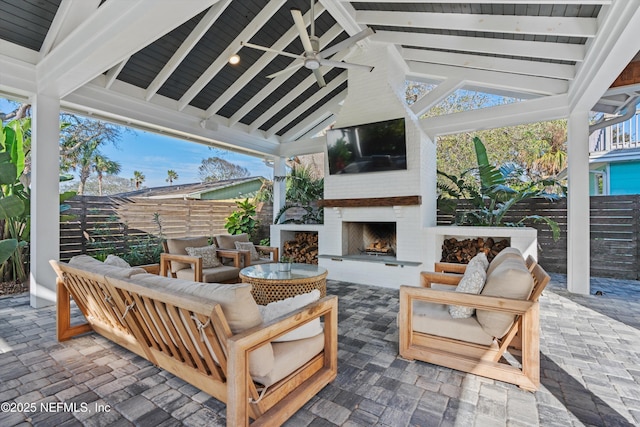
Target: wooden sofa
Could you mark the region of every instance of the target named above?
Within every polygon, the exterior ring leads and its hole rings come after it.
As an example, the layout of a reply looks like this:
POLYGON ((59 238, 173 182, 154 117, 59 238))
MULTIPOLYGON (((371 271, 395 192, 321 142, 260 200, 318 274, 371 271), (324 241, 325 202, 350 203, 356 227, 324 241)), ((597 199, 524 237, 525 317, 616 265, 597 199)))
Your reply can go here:
MULTIPOLYGON (((551 277, 530 257, 526 261, 520 256, 514 257, 512 252, 508 251, 503 256, 502 265, 495 262, 501 260, 496 258, 488 268, 487 285, 492 274, 502 275, 508 281, 519 282, 529 271, 531 283, 529 290, 525 289, 522 298, 510 298, 503 295, 486 295, 485 289, 478 295, 431 288, 436 283, 450 288, 459 284, 466 267, 460 264, 436 263, 436 272, 422 272, 422 288, 402 286, 400 290, 399 335, 399 352, 402 358, 422 361, 514 384, 531 391, 536 391, 540 383, 539 328, 539 310, 538 299, 551 277), (450 304, 475 308, 477 313, 468 319, 452 319, 446 309, 450 304), (484 329, 486 317, 496 315, 503 317, 501 322, 507 322, 495 333, 495 327, 484 329), (505 359, 506 353, 519 357, 521 363, 510 363, 505 359), (483 315, 479 321, 478 311, 483 315)), ((500 280, 501 276, 493 276, 492 281, 500 280)))
POLYGON ((249 425, 250 418, 255 420, 252 425, 276 426, 283 423, 337 375, 337 297, 329 296, 265 324, 250 293, 251 287, 247 284, 226 285, 199 283, 149 274, 138 268, 114 268, 86 258, 68 264, 55 261, 50 262, 58 276, 57 291, 57 336, 61 342, 79 334, 94 331, 146 359, 227 404, 227 426, 249 425), (321 316, 324 320, 324 331, 316 336, 295 341, 275 342, 285 334, 321 316), (86 324, 72 326, 70 320, 71 296, 87 320, 86 324))

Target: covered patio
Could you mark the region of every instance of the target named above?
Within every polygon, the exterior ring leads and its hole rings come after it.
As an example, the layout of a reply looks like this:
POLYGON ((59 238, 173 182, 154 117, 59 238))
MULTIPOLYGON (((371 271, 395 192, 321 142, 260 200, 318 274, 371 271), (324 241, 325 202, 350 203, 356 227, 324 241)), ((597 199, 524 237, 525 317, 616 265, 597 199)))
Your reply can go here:
MULTIPOLYGON (((337 379, 310 401, 287 422, 287 426, 488 426, 503 425, 526 426, 630 426, 640 424, 640 374, 640 353, 636 344, 640 338, 640 283, 633 281, 592 279, 592 288, 602 292, 603 296, 582 296, 566 292, 566 276, 553 274, 552 282, 541 298, 541 387, 534 395, 515 386, 420 362, 409 362, 398 357, 396 316, 398 311, 398 292, 390 289, 332 281, 328 282, 328 292, 339 296, 339 370, 337 379)), ((28 295, 0 298, 0 401, 37 405, 34 411, 0 413, 0 424, 7 427, 28 423, 36 425, 200 426, 225 426, 225 405, 176 377, 96 334, 92 334, 61 343, 56 341, 53 308, 30 309, 28 295)))
MULTIPOLYGON (((5 0, 0 3, 0 93, 33 105, 31 284, 31 306, 40 307, 55 303, 55 276, 47 261, 59 257, 59 228, 57 210, 58 113, 63 109, 262 157, 274 162, 274 175, 284 175, 286 157, 327 151, 325 138, 314 136, 331 123, 343 126, 404 117, 413 139, 407 172, 327 179, 325 198, 344 198, 353 189, 368 189, 358 197, 419 197, 420 205, 402 212, 419 227, 406 233, 429 238, 423 228, 435 226, 435 143, 440 135, 563 118, 569 121, 568 288, 573 292, 589 294, 589 219, 584 213, 588 207, 588 144, 590 111, 623 112, 638 100, 634 58, 640 49, 637 29, 640 23, 640 0, 486 1, 387 1, 379 2, 332 0, 265 0, 250 2, 223 0, 190 0, 177 7, 174 1, 138 0, 5 0), (516 103, 420 120, 423 113, 459 88, 515 98, 516 103), (437 87, 409 107, 403 97, 405 80, 433 83, 437 87), (307 32, 317 35, 320 52, 303 47, 307 32), (627 65, 630 78, 611 86, 627 65), (299 9, 298 22, 292 20, 291 8, 299 9), (241 61, 234 65, 227 61, 236 53, 241 61), (250 47, 247 43, 266 47, 266 51, 250 47), (307 50, 306 57, 291 58, 307 50), (371 27, 375 34, 360 32, 371 27)), ((275 210, 284 203, 284 182, 275 186, 275 210)), ((433 255, 408 260, 429 269, 433 255)), ((332 224, 342 211, 333 209, 327 223, 332 224)), ((419 244, 412 253, 426 252, 419 244)))

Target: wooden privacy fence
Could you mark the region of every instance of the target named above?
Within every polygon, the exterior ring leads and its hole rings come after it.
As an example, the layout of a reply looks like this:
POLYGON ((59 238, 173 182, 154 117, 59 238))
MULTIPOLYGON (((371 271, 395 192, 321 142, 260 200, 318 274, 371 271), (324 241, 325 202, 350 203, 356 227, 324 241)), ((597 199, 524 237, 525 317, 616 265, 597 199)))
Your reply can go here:
MULTIPOLYGON (((75 215, 75 220, 61 224, 61 259, 66 260, 76 255, 86 253, 90 254, 100 251, 90 241, 99 238, 104 243, 125 251, 123 242, 150 234, 159 236, 159 229, 154 220, 154 213, 158 214, 164 237, 180 237, 226 233, 223 222, 236 208, 235 203, 227 201, 128 198, 85 196, 78 196, 67 202, 71 205, 70 214, 75 215)), ((595 276, 640 280, 640 195, 621 196, 592 196, 590 209, 591 231, 591 274, 595 276)), ((567 263, 567 208, 566 199, 554 203, 541 199, 534 199, 520 202, 511 208, 504 222, 514 222, 527 215, 535 214, 547 216, 560 224, 561 238, 554 242, 550 228, 543 223, 527 223, 538 230, 539 260, 548 272, 566 273, 567 263)), ((264 205, 258 210, 261 227, 255 240, 268 236, 272 215, 272 205, 264 205)), ((438 225, 450 225, 454 217, 438 212, 438 225)), ((467 201, 460 201, 460 207, 469 206, 467 201)))
MULTIPOLYGON (((224 227, 225 218, 238 208, 233 201, 162 199, 128 198, 88 196, 77 196, 66 202, 72 207, 67 213, 75 216, 72 221, 61 223, 60 240, 60 256, 62 260, 67 260, 76 255, 83 254, 94 254, 102 249, 92 242, 99 241, 102 247, 109 246, 124 251, 126 242, 151 235, 171 238, 220 234, 228 233, 224 227)), ((272 217, 272 207, 266 206, 259 210, 259 219, 267 231, 272 217)))
MULTIPOLYGON (((623 196, 591 196, 590 201, 590 250, 591 274, 595 276, 637 280, 640 276, 640 195, 625 195, 623 196)), ((556 202, 550 202, 544 199, 532 199, 520 202, 510 209, 504 222, 515 222, 524 216, 534 214, 546 216, 558 223, 561 230, 561 238, 557 241, 553 240, 551 231, 546 224, 528 222, 527 225, 538 229, 539 261, 548 272, 567 273, 567 199, 556 202)), ((453 217, 438 212, 438 225, 450 225, 453 217)), ((465 200, 459 206, 470 206, 465 200)))

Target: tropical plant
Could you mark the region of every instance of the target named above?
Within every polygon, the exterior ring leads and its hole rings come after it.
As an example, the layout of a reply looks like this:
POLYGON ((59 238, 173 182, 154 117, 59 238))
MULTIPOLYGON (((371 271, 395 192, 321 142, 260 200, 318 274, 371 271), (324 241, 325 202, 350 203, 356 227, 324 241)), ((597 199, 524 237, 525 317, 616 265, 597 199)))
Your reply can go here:
POLYGON ((289 173, 285 176, 278 176, 273 179, 276 181, 286 181, 286 204, 279 210, 273 223, 302 223, 306 224, 323 223, 323 216, 324 210, 317 207, 316 202, 323 198, 324 188, 324 178, 315 178, 309 167, 298 165, 294 165, 289 173), (291 208, 301 208, 307 212, 300 218, 291 218, 281 221, 282 216, 291 208))
POLYGON ((25 193, 25 186, 18 180, 24 169, 24 159, 23 136, 25 123, 21 120, 15 120, 2 127, 0 135, 0 189, 0 220, 2 224, 0 246, 0 260, 3 279, 10 278, 20 280, 24 279, 26 275, 22 258, 22 249, 26 244, 21 238, 25 233, 26 225, 25 212, 28 213, 28 197, 25 193))
POLYGON ((157 230, 157 235, 147 234, 140 236, 131 236, 127 232, 114 234, 113 230, 123 228, 127 229, 127 224, 121 224, 119 218, 115 215, 109 216, 104 223, 96 225, 91 235, 87 235, 90 248, 96 251, 91 255, 97 259, 103 261, 111 254, 120 256, 132 266, 159 263, 162 250, 162 242, 164 238, 161 221, 159 213, 155 212, 152 220, 156 225, 157 230))
POLYGON ((142 172, 136 170, 133 173, 134 176, 132 180, 134 183, 137 191, 139 189, 141 184, 145 181, 146 177, 145 176, 142 172))
POLYGON ((174 180, 176 180, 179 178, 178 173, 174 170, 169 170, 168 169, 167 174, 166 182, 169 182, 170 185, 172 185, 174 180))
POLYGON ((524 174, 524 170, 513 163, 507 163, 499 167, 490 164, 488 158, 485 146, 479 138, 475 137, 473 141, 477 160, 477 167, 463 171, 459 177, 439 171, 438 175, 446 179, 437 183, 440 191, 439 206, 441 210, 450 212, 457 204, 457 199, 466 199, 472 204, 472 209, 456 212, 455 222, 460 225, 505 226, 523 226, 525 221, 529 220, 546 223, 552 231, 554 240, 559 239, 560 229, 556 222, 546 217, 539 215, 528 215, 515 222, 504 222, 505 215, 515 204, 523 200, 535 197, 542 197, 554 202, 566 194, 566 189, 555 179, 551 178, 536 180, 531 180, 524 174), (560 189, 556 194, 546 191, 551 188, 560 189))
POLYGON ((121 170, 121 166, 119 162, 111 160, 101 154, 96 154, 93 159, 93 168, 97 174, 98 184, 98 188, 99 196, 103 196, 103 175, 117 175, 121 170))
POLYGON ((236 203, 238 210, 234 211, 230 216, 226 218, 224 226, 227 231, 232 235, 244 233, 248 233, 250 240, 259 223, 259 221, 255 218, 256 214, 256 206, 247 199, 243 201, 236 201, 236 203))

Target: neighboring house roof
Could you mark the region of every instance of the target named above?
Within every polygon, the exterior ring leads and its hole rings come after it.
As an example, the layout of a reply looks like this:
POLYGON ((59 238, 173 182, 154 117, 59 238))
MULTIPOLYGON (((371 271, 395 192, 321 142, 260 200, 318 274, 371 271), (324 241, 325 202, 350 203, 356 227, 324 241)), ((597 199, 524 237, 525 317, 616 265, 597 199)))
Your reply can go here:
POLYGON ((591 153, 589 160, 591 169, 607 164, 611 163, 632 161, 636 161, 640 160, 640 148, 634 148, 630 149, 619 149, 603 152, 591 153))
POLYGON ((262 185, 265 178, 261 177, 248 177, 210 182, 182 184, 142 189, 134 191, 122 193, 115 195, 121 197, 140 197, 154 199, 227 199, 233 188, 243 188, 243 194, 235 194, 241 197, 244 193, 257 191, 262 185))

